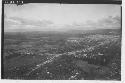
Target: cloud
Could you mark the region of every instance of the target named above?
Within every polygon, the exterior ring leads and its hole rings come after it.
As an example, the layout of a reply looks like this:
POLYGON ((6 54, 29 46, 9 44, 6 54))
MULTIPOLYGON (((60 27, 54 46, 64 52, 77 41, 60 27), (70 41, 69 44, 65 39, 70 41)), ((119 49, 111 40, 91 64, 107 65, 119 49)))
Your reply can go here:
POLYGON ((76 23, 64 25, 55 25, 52 21, 46 20, 35 20, 35 19, 33 20, 16 17, 12 17, 8 18, 6 16, 5 21, 4 30, 7 31, 42 31, 51 30, 60 31, 64 31, 72 29, 84 30, 97 29, 119 29, 121 26, 121 20, 120 16, 116 16, 112 17, 113 16, 109 16, 95 21, 89 20, 83 23, 76 23))
POLYGON ((28 31, 41 30, 45 30, 50 29, 48 28, 54 24, 54 23, 50 21, 46 20, 41 20, 43 21, 37 20, 33 19, 35 20, 26 19, 17 17, 13 17, 7 18, 8 17, 5 18, 4 27, 5 31, 28 31))
POLYGON ((20 21, 23 25, 29 25, 42 26, 47 26, 53 24, 53 22, 46 20, 41 20, 43 21, 37 20, 33 19, 35 20, 26 19, 17 17, 10 17, 12 18, 8 18, 16 21, 20 21))
POLYGON ((75 23, 70 26, 75 28, 73 29, 80 29, 84 30, 88 29, 86 30, 91 29, 119 29, 121 26, 121 20, 120 16, 116 16, 112 17, 113 16, 107 16, 109 17, 102 18, 96 21, 89 20, 84 23, 75 23))
POLYGON ((98 21, 98 24, 106 28, 106 27, 109 28, 120 28, 121 26, 121 18, 119 16, 115 16, 115 17, 110 16, 106 18, 104 18, 98 21))

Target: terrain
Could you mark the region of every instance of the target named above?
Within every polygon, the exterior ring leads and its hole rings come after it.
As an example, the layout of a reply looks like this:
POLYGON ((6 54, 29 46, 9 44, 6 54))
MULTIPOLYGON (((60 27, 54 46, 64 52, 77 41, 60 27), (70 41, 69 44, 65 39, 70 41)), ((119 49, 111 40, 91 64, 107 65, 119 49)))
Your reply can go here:
POLYGON ((99 30, 91 30, 85 31, 77 30, 73 30, 65 32, 46 31, 42 32, 11 32, 5 32, 4 35, 4 45, 3 49, 4 53, 2 55, 3 62, 3 66, 2 70, 4 73, 3 77, 5 78, 3 79, 29 79, 50 80, 121 80, 121 30, 119 29, 101 29, 99 30))

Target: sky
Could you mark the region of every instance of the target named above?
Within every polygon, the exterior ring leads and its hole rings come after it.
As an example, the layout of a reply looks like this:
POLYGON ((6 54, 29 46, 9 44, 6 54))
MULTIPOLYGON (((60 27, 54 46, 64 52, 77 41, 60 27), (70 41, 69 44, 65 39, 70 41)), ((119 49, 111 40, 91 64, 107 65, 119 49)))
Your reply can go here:
POLYGON ((9 31, 32 31, 36 30, 40 31, 53 30, 61 31, 62 30, 79 29, 81 30, 92 29, 96 29, 113 28, 115 29, 120 28, 121 14, 121 10, 120 5, 108 4, 51 4, 43 3, 45 4, 39 3, 29 3, 31 4, 26 4, 18 6, 15 4, 5 4, 4 11, 5 20, 4 21, 4 30, 8 32, 9 31))

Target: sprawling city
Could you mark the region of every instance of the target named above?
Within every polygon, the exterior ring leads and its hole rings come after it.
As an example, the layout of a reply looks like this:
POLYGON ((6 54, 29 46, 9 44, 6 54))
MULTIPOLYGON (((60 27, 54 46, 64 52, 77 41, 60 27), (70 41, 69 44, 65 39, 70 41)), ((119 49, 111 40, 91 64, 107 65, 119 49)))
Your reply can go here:
POLYGON ((120 71, 121 59, 121 41, 120 30, 98 30, 97 29, 97 33, 96 33, 92 31, 84 34, 84 33, 79 34, 65 33, 44 32, 44 33, 39 32, 19 33, 5 33, 5 40, 4 45, 5 43, 4 50, 4 74, 5 78, 10 79, 46 79, 44 80, 51 79, 57 80, 64 79, 66 80, 70 79, 74 80, 81 79, 94 79, 101 80, 99 79, 110 80, 120 80, 120 75, 121 75, 120 71), (102 32, 103 31, 103 33, 99 33, 102 32))

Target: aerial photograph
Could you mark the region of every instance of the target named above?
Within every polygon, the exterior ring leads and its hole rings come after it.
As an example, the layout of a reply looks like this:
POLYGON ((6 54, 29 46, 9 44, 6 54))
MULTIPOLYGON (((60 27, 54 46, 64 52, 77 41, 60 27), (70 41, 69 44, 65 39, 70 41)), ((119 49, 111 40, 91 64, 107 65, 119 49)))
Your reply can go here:
POLYGON ((4 27, 1 27, 4 29, 3 46, 2 63, 2 67, 3 79, 10 79, 31 80, 112 80, 121 81, 121 38, 122 34, 121 19, 121 6, 117 4, 69 4, 47 3, 29 3, 21 5, 11 4, 4 4, 4 27))

